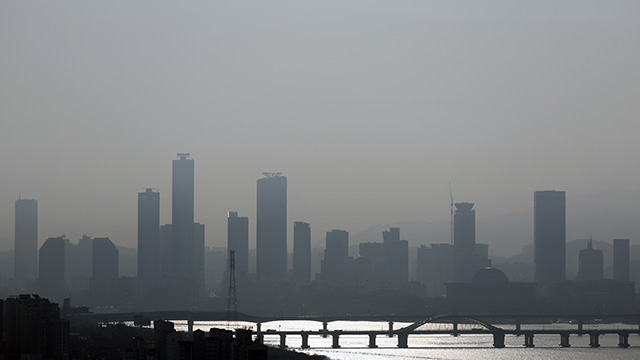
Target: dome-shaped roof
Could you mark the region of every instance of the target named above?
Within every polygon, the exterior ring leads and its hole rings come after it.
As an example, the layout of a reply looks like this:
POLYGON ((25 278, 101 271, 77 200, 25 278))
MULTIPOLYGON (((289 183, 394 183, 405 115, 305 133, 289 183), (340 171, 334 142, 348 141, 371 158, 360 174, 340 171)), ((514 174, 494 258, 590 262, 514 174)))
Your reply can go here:
POLYGON ((501 270, 494 268, 490 267, 486 267, 476 272, 471 281, 475 283, 481 282, 479 283, 486 282, 509 282, 508 278, 501 270))

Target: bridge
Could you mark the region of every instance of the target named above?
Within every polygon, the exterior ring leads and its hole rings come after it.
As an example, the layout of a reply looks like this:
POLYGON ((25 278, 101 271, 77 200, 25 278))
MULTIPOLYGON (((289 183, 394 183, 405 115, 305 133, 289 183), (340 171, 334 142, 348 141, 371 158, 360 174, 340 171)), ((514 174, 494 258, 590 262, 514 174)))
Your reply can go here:
MULTIPOLYGON (((524 347, 534 347, 534 335, 553 334, 560 336, 560 347, 570 347, 570 335, 590 335, 590 347, 599 347, 599 336, 609 334, 617 334, 619 338, 619 346, 625 348, 629 346, 628 340, 629 334, 640 334, 640 314, 530 314, 492 315, 482 318, 466 315, 435 315, 415 321, 416 316, 333 316, 263 317, 244 314, 238 314, 238 321, 256 322, 257 326, 257 339, 262 342, 265 336, 280 336, 280 346, 286 346, 286 336, 301 336, 303 348, 309 347, 308 342, 309 336, 333 337, 332 347, 338 348, 340 335, 364 335, 369 337, 369 347, 376 347, 376 337, 383 335, 398 338, 398 347, 407 348, 409 335, 426 335, 449 334, 456 336, 468 334, 485 334, 493 336, 493 346, 497 348, 505 347, 504 340, 506 335, 524 336, 524 347), (282 331, 268 330, 264 332, 260 329, 263 322, 299 320, 317 321, 323 323, 323 328, 316 331, 282 331), (387 331, 328 330, 328 323, 338 320, 345 321, 388 321, 389 327, 387 331), (577 328, 569 330, 552 330, 548 329, 522 330, 522 324, 549 322, 553 319, 575 322, 577 328), (594 321, 598 318, 602 323, 613 322, 632 322, 637 325, 637 329, 584 329, 584 324, 594 321), (451 323, 451 328, 443 330, 419 330, 424 324, 443 323, 451 323), (515 329, 504 329, 493 325, 489 321, 507 322, 515 324, 515 329), (403 328, 393 329, 394 321, 414 322, 403 328), (475 324, 480 327, 469 330, 460 329, 458 324, 475 324)), ((153 312, 109 313, 105 314, 85 314, 73 316, 72 319, 91 322, 116 322, 133 321, 137 318, 175 320, 187 320, 190 333, 196 321, 226 321, 226 312, 157 311, 153 312)))
POLYGON ((524 336, 524 347, 534 347, 534 336, 554 334, 560 337, 560 347, 570 347, 570 335, 589 335, 589 347, 600 347, 599 337, 603 335, 612 334, 617 334, 619 338, 618 346, 622 348, 630 347, 628 339, 630 334, 640 334, 640 327, 634 330, 630 329, 611 329, 583 330, 581 322, 576 329, 568 330, 545 329, 523 330, 518 326, 513 330, 500 328, 476 317, 457 315, 439 315, 417 321, 412 324, 394 331, 392 321, 389 322, 389 329, 385 331, 333 330, 328 330, 328 323, 323 321, 323 328, 316 331, 284 331, 268 330, 264 333, 261 329, 261 323, 257 323, 257 340, 262 343, 265 336, 280 336, 280 347, 286 348, 286 336, 300 336, 302 340, 302 348, 309 348, 309 336, 332 337, 332 348, 340 348, 339 340, 341 335, 363 335, 369 337, 369 348, 376 348, 376 338, 381 335, 397 338, 397 348, 408 348, 409 335, 433 335, 450 334, 454 336, 469 334, 481 334, 492 335, 494 348, 505 348, 505 335, 524 336), (451 329, 419 330, 422 326, 432 323, 442 323, 447 322, 452 324, 451 329), (458 328, 460 323, 469 324, 475 324, 482 327, 468 330, 458 328))

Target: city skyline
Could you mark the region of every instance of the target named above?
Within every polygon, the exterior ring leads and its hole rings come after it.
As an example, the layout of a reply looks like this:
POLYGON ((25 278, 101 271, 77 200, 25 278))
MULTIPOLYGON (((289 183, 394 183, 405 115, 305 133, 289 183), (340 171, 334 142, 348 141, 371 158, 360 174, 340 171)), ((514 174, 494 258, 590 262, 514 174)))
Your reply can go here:
MULTIPOLYGON (((288 216, 286 223, 287 239, 287 254, 293 254, 293 226, 296 221, 298 221, 298 217, 294 216, 288 216)), ((438 243, 447 242, 448 239, 445 238, 444 234, 440 231, 441 235, 440 237, 436 239, 429 237, 430 234, 426 234, 426 237, 416 238, 412 238, 410 242, 413 247, 426 244, 434 244, 438 243)), ((492 255, 505 256, 506 253, 509 256, 517 254, 521 250, 523 245, 524 246, 535 243, 533 237, 534 228, 532 225, 530 234, 531 238, 530 242, 525 241, 518 245, 517 251, 507 252, 508 253, 500 252, 499 247, 497 254, 495 252, 495 246, 492 250, 492 255)), ((251 226, 255 226, 255 219, 250 216, 246 218, 250 225, 249 230, 250 237, 249 238, 249 249, 257 249, 256 244, 256 233, 252 231, 251 226)), ((205 247, 226 247, 227 243, 226 230, 227 224, 225 224, 225 236, 223 244, 213 244, 207 243, 205 238, 205 247)), ((45 237, 43 239, 38 238, 38 248, 43 244, 47 237, 56 237, 61 235, 68 236, 66 232, 61 234, 55 234, 41 235, 45 237)), ((322 243, 325 241, 314 241, 314 238, 312 238, 312 248, 318 249, 322 249, 324 244, 322 243)), ((137 244, 120 243, 117 241, 113 242, 119 246, 131 248, 138 248, 137 244)), ((370 226, 366 229, 362 230, 362 233, 370 232, 370 230, 382 226, 378 223, 370 226)), ((193 197, 195 199, 190 201, 191 203, 196 202, 198 197, 197 194, 193 188, 193 185, 189 192, 194 194, 193 197)), ((571 238, 567 234, 567 240, 585 239, 585 236, 579 236, 571 238)), ((191 174, 190 178, 193 179, 193 159, 188 159, 191 163, 191 169, 189 170, 191 174)), ((613 238, 621 237, 619 236, 614 236, 612 237, 603 237, 602 240, 611 242, 613 238)), ((179 153, 179 158, 184 160, 191 154, 185 154, 179 153)), ((436 222, 431 222, 431 224, 437 224, 441 225, 449 222, 441 220, 436 222)), ((529 211, 533 214, 534 207, 532 202, 531 208, 523 212, 523 214, 529 211)), ((399 224, 407 224, 406 222, 400 221, 390 225, 395 226, 399 224)), ((141 188, 147 192, 152 190, 152 188, 141 188)), ((550 191, 552 190, 537 190, 534 192, 543 192, 550 191)), ((357 241, 369 241, 365 238, 359 239, 358 237, 357 241)), ((263 172, 262 174, 277 174, 281 177, 280 173, 267 173, 263 172)), ((153 188, 156 191, 152 192, 157 195, 161 192, 153 188)), ((138 198, 145 192, 137 192, 138 198)), ((577 233, 584 234, 584 232, 579 230, 574 231, 577 233)), ((36 199, 27 199, 27 201, 39 201, 36 199)), ((567 219, 571 218, 568 212, 566 215, 567 219)), ((82 232, 84 233, 78 238, 82 238, 87 233, 82 232)), ((424 224, 429 224, 428 220, 421 223, 424 224)), ((456 203, 456 207, 459 204, 467 204, 465 203, 456 203)), ((488 240, 490 246, 492 244, 491 240, 488 240)), ((509 215, 505 215, 504 218, 509 218, 509 215)), ((74 240, 73 236, 69 236, 70 239, 74 240)), ((23 201, 25 200, 21 198, 15 201, 21 200, 23 201)), ((200 221, 203 223, 207 223, 206 219, 204 222, 200 221)), ((92 236, 97 234, 90 233, 92 236)), ((505 223, 508 226, 513 225, 505 223)), ((420 224, 419 220, 416 224, 420 224)), ((438 229, 442 231, 442 227, 438 229)), ((108 236, 110 234, 102 234, 108 236)), ((590 236, 594 235, 591 232, 590 236)), ((179 160, 173 160, 175 165, 175 161, 179 160)), ((38 223, 38 229, 40 226, 38 223)), ((170 222, 168 225, 171 226, 170 222)), ((349 250, 353 251, 354 249, 349 250)), ((160 202, 156 200, 158 203, 160 202)), ((159 208, 160 212, 162 212, 159 208)), ((167 211, 165 208, 165 212, 167 211)), ((328 230, 332 228, 330 227, 328 230)), ((447 232, 447 236, 449 235, 447 232)), ((2 250, 0 247, 0 251, 2 250)), ((15 213, 14 218, 15 220, 15 213)), ((228 210, 227 213, 228 216, 228 210)))
MULTIPOLYGON (((0 250, 13 247, 13 204, 19 194, 39 201, 39 246, 47 237, 65 234, 72 240, 87 234, 110 237, 117 245, 135 247, 137 236, 135 194, 145 187, 155 187, 161 192, 161 225, 171 223, 171 175, 166 162, 181 150, 192 153, 197 162, 195 220, 207 225, 206 246, 225 247, 226 211, 235 210, 250 217, 250 239, 255 239, 255 180, 262 171, 281 171, 288 176, 288 240, 292 240, 291 221, 302 220, 313 225, 312 246, 321 247, 325 230, 346 228, 353 237, 376 224, 386 227, 419 222, 449 222, 448 182, 452 182, 455 201, 475 202, 477 213, 477 242, 494 245, 493 250, 513 255, 532 240, 530 220, 513 233, 486 230, 490 218, 515 216, 531 210, 530 192, 545 189, 565 189, 573 207, 567 211, 567 238, 640 238, 640 193, 635 144, 640 127, 638 106, 640 49, 635 34, 640 33, 640 4, 634 2, 611 4, 577 1, 495 4, 440 1, 402 3, 373 1, 294 3, 275 0, 265 4, 155 4, 147 6, 98 4, 65 7, 46 3, 3 2, 0 6, 0 40, 5 56, 0 66, 1 168, 5 176, 0 194, 0 250)), ((441 242, 447 239, 422 239, 403 231, 412 242, 441 242)))

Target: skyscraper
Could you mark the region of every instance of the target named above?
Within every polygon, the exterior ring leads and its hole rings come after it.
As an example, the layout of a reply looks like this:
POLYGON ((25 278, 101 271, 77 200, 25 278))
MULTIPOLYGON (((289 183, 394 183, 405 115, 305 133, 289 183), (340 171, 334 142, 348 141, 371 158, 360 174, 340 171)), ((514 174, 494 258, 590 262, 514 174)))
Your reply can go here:
POLYGON ((456 282, 466 282, 470 281, 472 277, 477 270, 475 235, 475 210, 473 210, 474 203, 464 202, 455 204, 456 209, 454 217, 454 269, 456 282))
POLYGON ((150 188, 146 188, 144 192, 138 192, 138 276, 138 280, 143 284, 148 285, 160 276, 160 193, 150 188))
POLYGON ((194 263, 193 255, 194 253, 193 238, 194 222, 194 161, 188 158, 190 154, 180 153, 177 160, 173 160, 172 165, 172 252, 173 256, 171 266, 172 274, 193 283, 195 282, 194 263))
POLYGON ((584 281, 597 280, 603 280, 603 268, 604 270, 603 254, 602 250, 595 250, 590 239, 586 248, 579 251, 579 261, 578 280, 584 281))
POLYGON ((629 239, 613 239, 613 279, 620 281, 629 281, 630 275, 630 244, 629 239))
POLYGON ((228 214, 227 232, 228 238, 228 250, 232 250, 235 251, 235 267, 236 275, 239 279, 248 274, 248 262, 249 232, 248 217, 239 217, 237 211, 229 211, 228 214))
POLYGON ((294 239, 293 260, 293 275, 296 282, 303 283, 309 283, 311 279, 311 251, 310 228, 309 223, 303 222, 294 222, 294 226, 293 235, 294 239))
POLYGON ((279 173, 263 173, 265 177, 257 180, 257 275, 258 281, 285 280, 287 272, 287 234, 286 230, 287 218, 287 178, 279 173))
POLYGON ((55 238, 48 238, 41 247, 39 251, 39 274, 38 281, 39 295, 49 299, 53 302, 60 303, 63 298, 65 282, 65 237, 57 237, 55 238))
POLYGON ((565 280, 566 276, 566 212, 565 208, 566 200, 565 191, 546 190, 534 192, 534 252, 535 280, 538 284, 538 288, 542 294, 546 294, 549 286, 554 282, 565 280))
POLYGON ((18 289, 24 288, 27 290, 34 285, 37 278, 37 255, 38 251, 37 242, 37 201, 30 199, 23 199, 19 198, 15 203, 15 248, 15 255, 14 276, 18 289))

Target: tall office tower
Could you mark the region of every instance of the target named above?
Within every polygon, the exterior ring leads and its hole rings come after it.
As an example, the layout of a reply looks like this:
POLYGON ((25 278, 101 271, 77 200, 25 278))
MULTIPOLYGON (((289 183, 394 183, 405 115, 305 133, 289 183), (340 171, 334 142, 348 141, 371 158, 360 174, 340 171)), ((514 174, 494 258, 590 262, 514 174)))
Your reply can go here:
POLYGON ((19 198, 15 203, 15 256, 14 277, 18 288, 28 290, 34 285, 37 278, 37 255, 38 251, 37 244, 37 201, 30 199, 23 199, 19 198))
POLYGON ((310 228, 309 223, 303 222, 294 222, 294 226, 293 235, 294 239, 293 260, 293 274, 295 282, 306 284, 310 282, 311 278, 311 247, 310 228))
POLYGON ((475 238, 475 210, 473 210, 474 203, 464 202, 455 204, 456 209, 454 217, 454 258, 455 282, 469 282, 477 270, 477 262, 475 238))
POLYGON ((173 248, 172 243, 172 224, 165 224, 160 227, 160 272, 162 277, 166 277, 172 275, 173 248))
POLYGON ((613 239, 613 279, 615 280, 628 282, 630 279, 630 244, 629 239, 613 239))
POLYGON ((427 296, 432 297, 440 297, 446 295, 446 290, 445 283, 454 281, 454 271, 453 260, 454 256, 453 245, 446 243, 432 244, 428 247, 423 245, 418 248, 417 258, 418 272, 418 279, 426 288, 427 296))
POLYGON ((408 253, 408 241, 404 240, 400 240, 400 228, 391 228, 387 231, 383 231, 383 244, 385 257, 386 269, 383 274, 385 283, 394 286, 399 286, 408 282, 408 270, 409 266, 408 253))
POLYGON ((69 323, 68 319, 61 319, 59 305, 44 298, 28 294, 22 294, 17 297, 11 297, 6 300, 5 326, 6 330, 4 355, 6 359, 48 359, 61 360, 68 357, 69 323))
POLYGON ((193 236, 193 269, 195 284, 198 288, 200 293, 202 293, 204 289, 205 281, 204 258, 205 258, 205 225, 200 223, 194 223, 193 236))
POLYGON ((138 192, 138 258, 137 271, 138 279, 142 284, 149 285, 160 276, 160 195, 158 191, 153 191, 153 188, 145 188, 145 192, 138 192))
POLYGON ((349 281, 350 267, 350 259, 348 255, 348 246, 349 234, 347 231, 334 229, 326 233, 326 245, 324 254, 324 258, 321 262, 321 268, 320 279, 321 281, 333 284, 344 284, 349 281))
POLYGON ((248 217, 239 217, 237 211, 229 211, 228 214, 227 233, 228 237, 228 250, 231 250, 235 251, 235 266, 236 276, 240 278, 247 275, 249 267, 248 268, 249 228, 249 221, 248 217))
POLYGON ((38 279, 39 295, 48 299, 54 302, 60 303, 63 299, 65 283, 65 237, 58 237, 56 238, 48 238, 39 250, 39 275, 38 279))
POLYGON ((579 255, 579 261, 578 280, 582 281, 599 280, 603 280, 603 271, 604 267, 602 250, 595 250, 590 239, 587 248, 580 250, 579 255))
POLYGON ((547 190, 534 192, 534 263, 535 269, 534 273, 538 288, 541 294, 546 294, 550 285, 554 282, 566 280, 566 226, 565 222, 566 216, 566 197, 564 191, 547 190))
POLYGON ((173 160, 172 177, 172 274, 190 282, 195 282, 195 276, 193 262, 194 246, 193 246, 194 212, 194 161, 188 158, 190 154, 180 153, 177 160, 173 160))
POLYGON ((263 173, 265 177, 257 180, 257 266, 256 270, 258 281, 281 280, 286 279, 287 269, 287 178, 279 173, 263 173))

